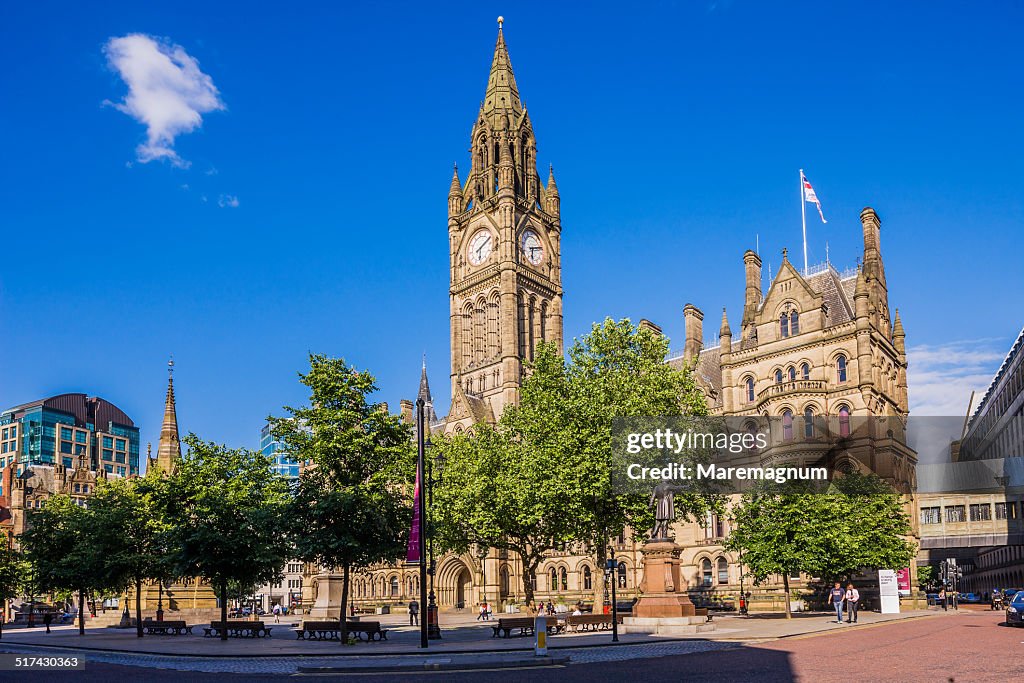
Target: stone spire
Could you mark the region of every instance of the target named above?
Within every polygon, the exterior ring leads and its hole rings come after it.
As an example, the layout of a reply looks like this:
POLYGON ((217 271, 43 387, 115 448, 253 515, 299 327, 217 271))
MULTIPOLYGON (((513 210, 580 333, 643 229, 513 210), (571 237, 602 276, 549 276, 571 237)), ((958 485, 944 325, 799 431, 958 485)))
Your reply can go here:
POLYGON ((171 472, 176 464, 181 458, 181 451, 178 426, 177 422, 175 397, 173 383, 174 358, 168 360, 168 386, 165 401, 165 410, 156 459, 149 462, 149 466, 167 474, 171 472))
POLYGON ((522 107, 502 29, 503 18, 499 17, 498 23, 499 27, 497 40, 484 101, 482 107, 482 112, 492 127, 500 129, 505 126, 497 124, 498 120, 504 117, 509 117, 508 124, 515 124, 517 119, 522 112, 522 107))
POLYGON ((893 342, 896 349, 901 353, 905 353, 905 331, 899 314, 899 310, 896 308, 893 330, 893 342))
POLYGON ((424 403, 428 405, 432 404, 432 399, 428 381, 425 360, 425 355, 424 353, 419 388, 417 399, 423 399, 424 403))

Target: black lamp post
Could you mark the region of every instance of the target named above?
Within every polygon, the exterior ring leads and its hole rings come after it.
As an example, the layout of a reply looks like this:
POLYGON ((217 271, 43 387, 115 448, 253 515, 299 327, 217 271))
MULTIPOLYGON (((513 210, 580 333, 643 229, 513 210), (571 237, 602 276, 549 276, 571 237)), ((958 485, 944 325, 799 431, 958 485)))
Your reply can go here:
MULTIPOLYGON (((425 481, 425 471, 424 410, 425 402, 421 397, 416 400, 417 410, 417 480, 421 487, 417 511, 420 522, 420 528, 418 548, 420 563, 420 606, 426 606, 428 602, 427 593, 426 537, 423 528, 426 517, 426 502, 422 488, 425 481)), ((426 618, 420 620, 420 648, 424 649, 428 648, 428 627, 426 618)))
POLYGON ((162 598, 164 589, 164 583, 163 579, 159 579, 158 582, 159 586, 158 593, 158 604, 156 612, 156 621, 163 621, 164 610, 163 612, 162 598))
MULTIPOLYGON (((426 611, 429 639, 442 639, 438 621, 438 607, 436 600, 434 581, 436 567, 433 548, 434 532, 432 495, 433 483, 433 459, 425 461, 428 467, 427 487, 428 505, 428 518, 426 528, 428 534, 429 576, 429 593, 426 611)), ((443 457, 437 456, 437 469, 440 478, 443 468, 443 457)), ((429 439, 424 442, 424 451, 431 446, 429 439)))
POLYGON ((612 619, 612 642, 619 642, 617 623, 617 609, 616 586, 618 579, 618 564, 615 558, 615 549, 612 545, 608 546, 609 556, 606 565, 610 577, 611 585, 612 619))

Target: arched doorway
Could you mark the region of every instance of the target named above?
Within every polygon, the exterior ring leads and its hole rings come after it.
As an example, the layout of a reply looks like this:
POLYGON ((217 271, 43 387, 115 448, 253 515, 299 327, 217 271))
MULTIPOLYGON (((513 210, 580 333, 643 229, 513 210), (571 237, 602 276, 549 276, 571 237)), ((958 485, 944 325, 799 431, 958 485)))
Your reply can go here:
POLYGON ((441 564, 436 575, 436 591, 438 604, 442 607, 471 606, 475 603, 473 572, 465 561, 452 557, 441 564))
POLYGON ((472 587, 473 583, 471 574, 468 568, 463 565, 462 569, 456 579, 456 606, 460 608, 466 607, 468 603, 472 603, 472 587))

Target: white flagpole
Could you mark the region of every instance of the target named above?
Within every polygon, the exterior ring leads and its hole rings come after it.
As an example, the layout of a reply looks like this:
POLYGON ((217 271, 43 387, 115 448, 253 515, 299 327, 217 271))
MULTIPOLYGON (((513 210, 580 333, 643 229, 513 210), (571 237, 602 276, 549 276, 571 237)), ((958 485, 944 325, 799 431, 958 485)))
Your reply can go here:
POLYGON ((804 263, 804 276, 806 277, 809 273, 807 258, 806 222, 806 201, 804 183, 804 174, 802 169, 800 169, 800 198, 802 218, 803 251, 804 263))

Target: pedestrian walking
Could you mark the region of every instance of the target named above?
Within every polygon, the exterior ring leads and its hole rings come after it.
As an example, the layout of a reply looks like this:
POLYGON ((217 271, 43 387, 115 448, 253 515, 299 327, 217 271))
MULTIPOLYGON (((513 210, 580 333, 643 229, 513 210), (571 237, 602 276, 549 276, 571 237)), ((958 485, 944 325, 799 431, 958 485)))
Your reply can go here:
POLYGON ((856 623, 860 596, 858 591, 852 583, 848 583, 847 590, 845 595, 847 610, 847 623, 856 623))
POLYGON ((419 610, 419 604, 414 598, 409 604, 409 621, 410 625, 419 625, 419 620, 418 616, 419 610))
POLYGON ((280 623, 281 609, 280 604, 275 604, 272 609, 274 615, 275 623, 280 623))
POLYGON ((549 600, 547 604, 547 614, 552 615, 556 614, 555 613, 554 607, 553 603, 549 600))
POLYGON ((485 602, 480 604, 478 617, 475 619, 478 621, 487 619, 487 605, 485 602))
POLYGON ((945 588, 941 588, 938 595, 938 599, 941 603, 944 611, 948 610, 947 600, 947 596, 945 588))
POLYGON ((841 582, 836 581, 829 595, 835 611, 837 619, 837 623, 842 623, 843 609, 843 604, 846 594, 841 586, 841 582))
POLYGON ((52 612, 46 611, 43 617, 43 621, 46 628, 46 633, 51 633, 51 625, 53 616, 52 612))

